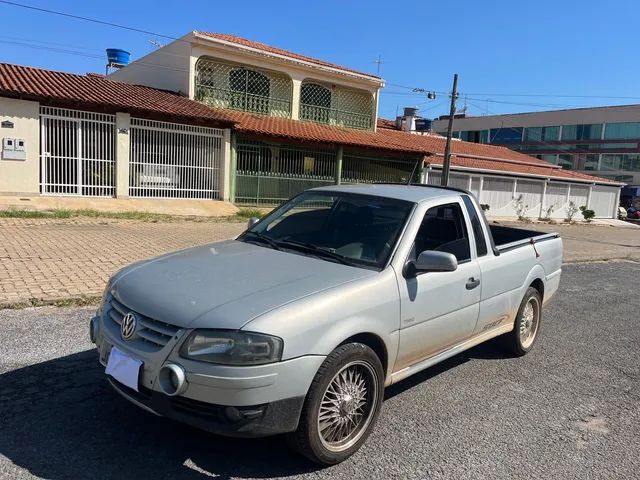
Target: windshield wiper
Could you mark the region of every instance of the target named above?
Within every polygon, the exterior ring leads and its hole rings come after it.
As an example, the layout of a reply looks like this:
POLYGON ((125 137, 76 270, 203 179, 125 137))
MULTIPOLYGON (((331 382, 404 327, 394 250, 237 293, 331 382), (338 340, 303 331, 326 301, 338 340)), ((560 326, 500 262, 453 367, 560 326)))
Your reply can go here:
POLYGON ((351 260, 324 247, 321 247, 310 243, 306 243, 290 240, 281 240, 277 242, 280 246, 289 247, 308 253, 330 259, 342 264, 352 266, 360 266, 359 264, 351 260))
POLYGON ((243 234, 243 240, 247 238, 247 236, 252 236, 251 240, 257 240, 268 245, 276 250, 281 250, 280 245, 276 241, 269 237, 259 232, 248 231, 243 234))

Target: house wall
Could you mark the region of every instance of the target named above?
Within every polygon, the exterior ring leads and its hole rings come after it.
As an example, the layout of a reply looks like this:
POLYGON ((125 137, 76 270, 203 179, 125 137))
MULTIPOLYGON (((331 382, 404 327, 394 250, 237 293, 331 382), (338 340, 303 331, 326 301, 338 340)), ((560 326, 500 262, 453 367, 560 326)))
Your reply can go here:
POLYGON ((182 92, 191 99, 195 98, 195 80, 196 64, 199 58, 204 56, 224 61, 236 63, 285 74, 292 80, 292 107, 291 118, 299 119, 299 102, 300 86, 303 80, 308 79, 331 85, 336 85, 369 93, 372 97, 373 108, 372 121, 375 129, 377 109, 378 92, 383 82, 344 73, 328 71, 321 68, 297 63, 251 52, 229 45, 220 44, 200 39, 190 33, 177 40, 133 62, 108 76, 111 80, 150 86, 156 88, 182 92))
POLYGON ((190 34, 183 37, 140 58, 126 66, 108 75, 110 80, 133 84, 143 85, 160 89, 182 93, 189 96, 192 81, 190 58, 191 51, 190 34))
POLYGON ((39 103, 30 101, 0 97, 0 122, 9 121, 14 124, 14 128, 0 128, 0 138, 21 138, 25 140, 26 150, 26 160, 10 160, 0 159, 0 194, 18 195, 39 193, 39 152, 40 148, 39 119, 39 103))

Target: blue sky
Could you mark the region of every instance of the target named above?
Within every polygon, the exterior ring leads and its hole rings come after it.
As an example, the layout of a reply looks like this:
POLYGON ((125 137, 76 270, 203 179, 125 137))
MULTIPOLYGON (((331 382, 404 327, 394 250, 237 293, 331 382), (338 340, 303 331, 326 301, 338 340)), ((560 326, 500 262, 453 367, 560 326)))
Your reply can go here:
MULTIPOLYGON (((320 2, 247 0, 243 2, 203 0, 164 1, 138 0, 101 2, 69 0, 16 0, 22 3, 99 19, 177 37, 193 29, 235 34, 353 68, 375 73, 377 56, 383 58, 379 73, 388 81, 381 98, 381 115, 391 117, 404 106, 418 106, 422 115, 431 117, 448 112, 447 96, 439 93, 435 101, 410 92, 415 87, 444 92, 449 91, 453 72, 460 74, 461 108, 466 94, 468 112, 475 115, 614 104, 640 103, 638 84, 640 73, 638 26, 640 22, 640 2, 630 0, 590 1, 563 0, 530 2, 506 1, 363 1, 324 0, 320 2), (571 98, 567 95, 585 95, 593 98, 571 98)), ((135 59, 153 50, 150 40, 168 41, 162 38, 28 10, 0 3, 0 61, 80 73, 104 71, 104 48, 115 47, 128 49, 135 59), (79 52, 72 54, 24 46, 17 43, 79 52)))

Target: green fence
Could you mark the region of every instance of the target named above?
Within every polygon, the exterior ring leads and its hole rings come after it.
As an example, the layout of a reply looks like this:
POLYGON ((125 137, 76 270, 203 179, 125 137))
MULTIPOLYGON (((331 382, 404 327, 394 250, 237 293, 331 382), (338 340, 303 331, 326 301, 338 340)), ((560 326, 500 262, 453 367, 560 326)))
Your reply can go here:
MULTIPOLYGON (((236 147, 236 175, 235 202, 239 204, 254 205, 276 205, 307 189, 335 184, 336 180, 336 163, 337 149, 327 148, 311 148, 294 145, 274 144, 251 140, 238 139, 236 147)), ((403 159, 358 155, 344 152, 341 183, 406 182, 417 163, 414 158, 403 159)), ((419 173, 417 167, 413 179, 417 180, 419 173)))

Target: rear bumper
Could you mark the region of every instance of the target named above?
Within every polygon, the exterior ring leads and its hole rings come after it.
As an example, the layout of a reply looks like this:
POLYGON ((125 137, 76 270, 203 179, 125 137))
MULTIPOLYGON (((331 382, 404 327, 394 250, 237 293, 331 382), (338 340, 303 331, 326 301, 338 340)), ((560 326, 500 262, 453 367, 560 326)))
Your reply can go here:
POLYGON ((138 406, 154 414, 172 419, 209 432, 225 436, 242 437, 259 437, 279 434, 294 431, 297 427, 305 397, 295 397, 264 404, 250 406, 236 407, 217 405, 190 399, 186 397, 177 396, 173 397, 142 387, 138 393, 108 376, 107 378, 112 387, 123 397, 138 406))

